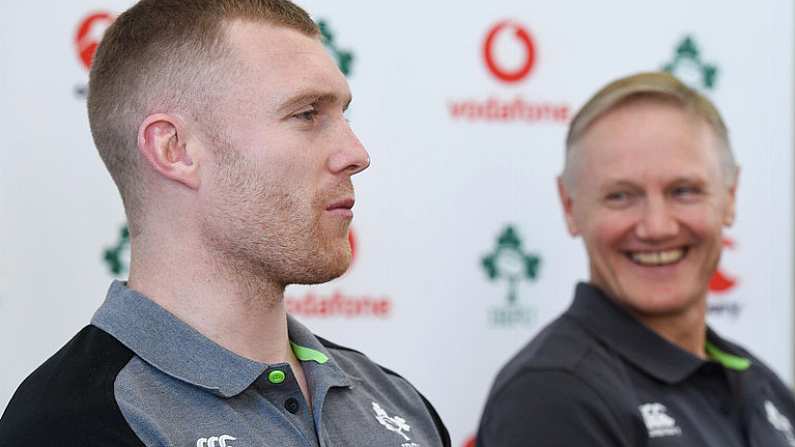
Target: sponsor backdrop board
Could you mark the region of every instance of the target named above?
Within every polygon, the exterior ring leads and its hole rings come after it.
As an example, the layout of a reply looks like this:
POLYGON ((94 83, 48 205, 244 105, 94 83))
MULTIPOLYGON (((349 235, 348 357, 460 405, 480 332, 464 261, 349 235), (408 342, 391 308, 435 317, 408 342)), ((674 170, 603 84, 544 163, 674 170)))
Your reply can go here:
MULTIPOLYGON (((742 170, 737 222, 726 234, 724 258, 711 286, 709 322, 730 338, 743 342, 792 383, 792 242, 793 5, 785 0, 744 3, 671 1, 654 5, 623 0, 593 3, 496 1, 466 5, 456 2, 338 2, 307 0, 302 2, 323 25, 329 48, 348 77, 355 97, 348 117, 373 157, 371 169, 356 177, 357 203, 351 238, 356 253, 347 275, 324 286, 288 288, 289 309, 319 334, 361 350, 412 380, 434 403, 450 427, 455 445, 465 445, 473 434, 490 382, 500 366, 546 323, 568 306, 575 282, 587 276, 582 244, 566 235, 553 181, 561 166, 565 129, 573 113, 600 85, 613 78, 641 70, 668 69, 713 98, 725 115, 742 170)), ((3 102, 0 124, 4 141, 0 162, 0 347, 6 361, 0 371, 0 408, 4 408, 19 381, 88 321, 113 277, 124 277, 128 253, 123 212, 114 188, 92 145, 85 110, 87 71, 96 43, 115 15, 132 3, 128 1, 77 0, 53 3, 45 13, 35 1, 0 4, 3 102)))

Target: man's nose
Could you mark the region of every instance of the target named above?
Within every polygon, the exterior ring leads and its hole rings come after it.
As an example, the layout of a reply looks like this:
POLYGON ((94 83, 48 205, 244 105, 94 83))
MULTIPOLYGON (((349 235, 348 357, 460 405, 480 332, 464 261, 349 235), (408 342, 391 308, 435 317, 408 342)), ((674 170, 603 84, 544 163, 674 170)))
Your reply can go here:
POLYGON ((662 198, 655 198, 653 197, 648 199, 644 205, 642 212, 643 213, 635 229, 637 237, 644 240, 663 240, 677 235, 679 230, 679 224, 673 211, 668 203, 662 198))
POLYGON ((369 154, 351 128, 346 123, 343 127, 339 145, 328 161, 330 171, 334 173, 345 173, 350 176, 354 175, 366 169, 370 164, 370 159, 369 154))

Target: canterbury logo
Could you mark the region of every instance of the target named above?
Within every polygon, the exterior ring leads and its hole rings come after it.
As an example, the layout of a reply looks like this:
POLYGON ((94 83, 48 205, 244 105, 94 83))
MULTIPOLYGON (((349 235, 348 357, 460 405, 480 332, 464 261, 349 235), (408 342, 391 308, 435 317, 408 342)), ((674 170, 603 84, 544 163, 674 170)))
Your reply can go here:
POLYGON ((663 405, 659 403, 647 403, 639 406, 641 414, 647 427, 650 438, 678 436, 682 434, 681 428, 677 426, 675 419, 667 414, 667 408, 663 405))
POLYGON ((229 441, 233 441, 237 439, 229 435, 222 435, 220 436, 214 436, 207 438, 202 438, 198 439, 196 443, 196 447, 235 447, 226 443, 229 441))

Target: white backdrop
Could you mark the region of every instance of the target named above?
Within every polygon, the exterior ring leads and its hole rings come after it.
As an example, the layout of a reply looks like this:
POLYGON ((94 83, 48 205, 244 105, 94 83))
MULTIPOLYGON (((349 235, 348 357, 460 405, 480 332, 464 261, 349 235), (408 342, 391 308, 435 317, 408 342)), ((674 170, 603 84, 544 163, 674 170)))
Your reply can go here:
MULTIPOLYGON (((597 88, 614 78, 642 70, 659 69, 681 55, 674 72, 712 97, 725 116, 742 170, 737 224, 729 231, 721 271, 710 300, 710 323, 728 337, 743 342, 792 383, 793 6, 789 0, 734 2, 673 0, 654 4, 624 0, 601 2, 525 2, 501 0, 464 5, 459 2, 343 2, 308 0, 300 2, 333 32, 333 46, 352 57, 349 79, 355 97, 349 119, 372 155, 372 167, 356 178, 355 261, 345 277, 319 288, 288 288, 291 309, 320 335, 358 349, 407 377, 432 400, 451 430, 455 445, 463 445, 476 429, 478 415, 495 372, 528 339, 569 304, 574 283, 587 275, 581 243, 566 236, 553 181, 561 166, 567 119, 597 88), (490 30, 494 37, 489 52, 496 70, 488 69, 484 48, 490 30), (516 73, 517 82, 504 82, 495 72, 516 73)), ((19 381, 90 320, 112 277, 103 251, 117 244, 124 219, 118 196, 91 143, 83 96, 88 73, 78 54, 102 35, 102 18, 76 39, 80 25, 97 12, 117 14, 132 3, 120 0, 75 0, 50 4, 0 2, 0 98, 0 350, 6 360, 0 371, 0 408, 4 408, 19 381)))

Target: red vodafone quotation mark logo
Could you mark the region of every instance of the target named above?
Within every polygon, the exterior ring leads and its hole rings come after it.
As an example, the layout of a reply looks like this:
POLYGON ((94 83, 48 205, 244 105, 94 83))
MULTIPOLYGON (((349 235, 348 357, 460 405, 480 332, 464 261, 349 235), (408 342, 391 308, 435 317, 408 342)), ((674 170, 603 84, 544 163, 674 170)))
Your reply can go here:
POLYGON ((486 65, 490 72, 501 81, 508 83, 515 83, 521 81, 528 76, 535 64, 536 56, 536 49, 532 38, 526 27, 519 23, 509 20, 505 20, 497 23, 491 27, 487 34, 483 47, 483 54, 486 65), (502 67, 495 58, 495 46, 497 38, 503 31, 512 31, 514 36, 518 43, 524 47, 525 53, 525 58, 523 64, 519 67, 513 70, 502 67))
POLYGON ((97 12, 88 16, 81 21, 78 27, 75 37, 75 43, 79 58, 86 69, 90 69, 94 55, 99 45, 101 38, 108 26, 112 23, 115 18, 113 15, 107 12, 97 12))
MULTIPOLYGON (((734 288, 737 284, 737 279, 725 273, 719 268, 714 274, 709 283, 709 290, 714 293, 718 293, 718 294, 727 292, 734 288)), ((734 241, 730 239, 723 239, 723 246, 729 249, 734 249, 735 247, 734 241)))
POLYGON ((351 253, 351 266, 349 266, 349 270, 350 270, 356 258, 356 246, 357 240, 356 242, 356 237, 352 228, 349 229, 348 237, 351 253))

